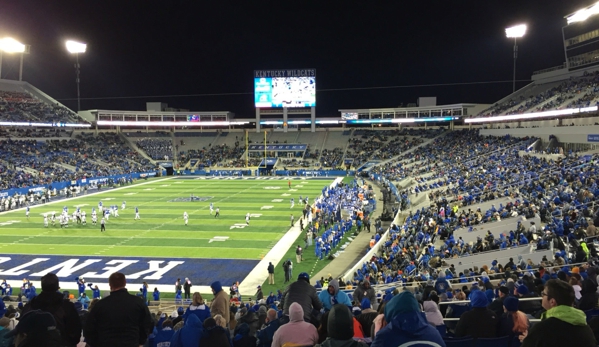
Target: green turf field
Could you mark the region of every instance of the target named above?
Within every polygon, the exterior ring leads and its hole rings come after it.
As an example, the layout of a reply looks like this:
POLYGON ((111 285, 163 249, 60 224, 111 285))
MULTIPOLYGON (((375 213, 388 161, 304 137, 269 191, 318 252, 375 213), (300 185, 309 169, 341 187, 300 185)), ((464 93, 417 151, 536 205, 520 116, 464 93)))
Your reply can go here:
POLYGON ((172 179, 158 180, 141 185, 133 185, 92 195, 85 195, 66 201, 58 201, 31 208, 29 221, 25 215, 25 209, 0 214, 0 234, 4 240, 0 247, 0 254, 25 254, 131 256, 202 258, 261 259, 289 229, 291 212, 298 221, 302 208, 298 201, 300 195, 310 197, 310 204, 320 195, 323 187, 333 180, 293 180, 291 190, 286 180, 224 179, 172 179), (65 205, 71 214, 78 206, 87 212, 87 226, 70 223, 68 228, 61 229, 58 219, 55 226, 44 227, 42 214, 56 211, 58 217, 65 205), (120 217, 111 217, 106 224, 106 232, 100 234, 99 219, 97 226, 91 225, 91 209, 98 206, 100 200, 105 206, 118 205, 120 217), (209 214, 209 202, 220 208, 221 215, 218 219, 209 214), (134 207, 139 206, 141 220, 134 220, 134 207), (183 211, 189 213, 189 225, 185 226, 183 220, 183 211), (245 216, 248 212, 252 214, 250 226, 245 226, 245 216), (191 194, 205 201, 173 201, 189 199, 191 194), (296 203, 294 208, 290 210, 290 198, 294 198, 296 203), (126 200, 126 209, 121 211, 121 204, 126 200))

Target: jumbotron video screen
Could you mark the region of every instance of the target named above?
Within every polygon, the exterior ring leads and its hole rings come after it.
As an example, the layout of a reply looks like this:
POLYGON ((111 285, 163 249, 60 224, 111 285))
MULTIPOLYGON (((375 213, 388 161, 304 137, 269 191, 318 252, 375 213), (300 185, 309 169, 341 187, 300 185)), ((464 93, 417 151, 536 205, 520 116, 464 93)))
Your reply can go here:
POLYGON ((316 107, 316 93, 315 74, 310 72, 314 70, 276 70, 274 71, 257 71, 254 78, 255 100, 255 107, 264 108, 301 107, 316 107))

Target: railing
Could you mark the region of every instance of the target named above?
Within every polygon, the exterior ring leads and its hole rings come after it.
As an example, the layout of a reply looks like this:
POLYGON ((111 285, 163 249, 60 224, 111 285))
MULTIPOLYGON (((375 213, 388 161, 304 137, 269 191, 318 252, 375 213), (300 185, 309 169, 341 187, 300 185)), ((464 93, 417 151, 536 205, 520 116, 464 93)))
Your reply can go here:
POLYGON ((554 71, 560 70, 566 68, 566 64, 565 62, 561 64, 561 65, 545 69, 541 70, 538 70, 533 72, 533 76, 536 75, 549 72, 554 71))

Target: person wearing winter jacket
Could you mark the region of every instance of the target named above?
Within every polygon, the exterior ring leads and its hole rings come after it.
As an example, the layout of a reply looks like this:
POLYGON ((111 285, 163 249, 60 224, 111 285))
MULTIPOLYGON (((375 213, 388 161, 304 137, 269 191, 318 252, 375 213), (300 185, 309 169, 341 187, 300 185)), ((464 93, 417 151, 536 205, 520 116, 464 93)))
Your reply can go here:
POLYGON ((281 325, 281 321, 277 317, 277 311, 273 309, 269 309, 267 313, 266 321, 264 326, 261 330, 257 331, 256 336, 258 340, 258 347, 271 347, 272 342, 274 334, 278 329, 281 325))
POLYGON ((462 337, 469 336, 475 338, 493 338, 497 336, 498 317, 495 312, 487 308, 488 304, 488 300, 485 293, 479 290, 476 290, 470 293, 470 298, 472 309, 462 314, 455 330, 455 337, 462 337))
POLYGON ((319 299, 315 289, 309 282, 309 274, 303 272, 298 275, 298 280, 290 284, 283 293, 280 302, 281 308, 282 306, 284 315, 290 315, 289 309, 292 303, 297 303, 301 305, 303 310, 304 318, 307 321, 312 321, 312 310, 319 310, 323 307, 321 302, 319 299))
POLYGON ((424 311, 427 320, 431 325, 436 326, 444 325, 443 316, 442 316, 440 311, 436 302, 431 300, 426 300, 428 301, 424 301, 423 306, 424 311))
POLYGON ((320 344, 318 344, 314 347, 368 347, 366 343, 354 340, 354 327, 353 316, 350 310, 346 305, 341 304, 337 304, 333 306, 328 315, 327 322, 327 339, 320 344))
POLYGON ((59 285, 58 277, 54 274, 50 273, 41 278, 41 284, 42 290, 40 294, 26 304, 21 313, 21 317, 31 310, 40 310, 51 313, 56 321, 56 326, 60 333, 62 345, 67 346, 74 346, 79 342, 82 328, 81 321, 73 303, 64 299, 62 294, 58 293, 59 285))
POLYGON ((229 332, 222 327, 217 325, 215 319, 210 317, 203 322, 204 332, 200 340, 199 346, 214 347, 231 347, 231 343, 230 336, 229 332))
POLYGON ((190 282, 189 278, 185 278, 185 281, 183 285, 184 290, 185 294, 185 299, 190 299, 191 297, 190 288, 191 290, 192 285, 191 280, 190 282))
POLYGON ((203 332, 203 327, 202 323, 199 318, 195 314, 191 314, 184 322, 184 326, 180 330, 176 331, 171 339, 170 347, 195 347, 199 346, 199 342, 202 336, 203 332))
POLYGON ((366 278, 357 286, 352 295, 353 300, 357 304, 361 304, 362 300, 365 298, 369 299, 371 304, 373 305, 375 310, 378 307, 376 298, 376 294, 373 287, 372 289, 369 279, 366 278))
POLYGON ((151 347, 165 346, 167 342, 169 345, 174 333, 172 320, 166 318, 166 314, 162 313, 160 318, 153 330, 153 333, 149 336, 150 346, 151 347))
POLYGON ((405 344, 414 344, 441 347, 446 346, 438 330, 429 324, 424 313, 420 311, 419 305, 416 299, 412 293, 408 291, 405 291, 393 297, 390 301, 385 304, 384 313, 385 321, 389 323, 377 333, 370 347, 395 347, 405 344))
POLYGON ((199 318, 202 323, 211 316, 210 310, 207 305, 206 306, 200 292, 196 292, 193 294, 193 298, 192 302, 186 310, 183 316, 183 320, 186 321, 189 315, 195 315, 199 318))
MULTIPOLYGON (((304 321, 304 314, 302 306, 298 303, 294 302, 289 307, 289 312, 290 322, 281 326, 275 333, 273 337, 272 347, 282 347, 287 345, 300 346, 314 346, 318 341, 318 333, 316 327, 312 324, 304 321)), ((350 329, 349 325, 346 329, 350 329)))
POLYGON ((211 284, 211 288, 214 295, 214 299, 212 300, 210 309, 213 317, 219 314, 226 320, 228 328, 230 325, 230 312, 229 297, 225 291, 222 288, 220 281, 216 281, 211 284))
POLYGON ((318 297, 322 303, 326 312, 332 309, 333 305, 338 304, 343 304, 349 307, 353 306, 347 294, 339 289, 338 280, 334 279, 329 282, 327 290, 321 291, 318 297))
POLYGON ((528 332, 523 334, 522 347, 543 346, 565 346, 588 347, 597 345, 592 329, 587 325, 585 312, 573 307, 574 299, 574 291, 568 283, 558 280, 553 279, 546 282, 545 287, 542 293, 542 307, 547 310, 541 316, 541 322, 535 323, 528 332))

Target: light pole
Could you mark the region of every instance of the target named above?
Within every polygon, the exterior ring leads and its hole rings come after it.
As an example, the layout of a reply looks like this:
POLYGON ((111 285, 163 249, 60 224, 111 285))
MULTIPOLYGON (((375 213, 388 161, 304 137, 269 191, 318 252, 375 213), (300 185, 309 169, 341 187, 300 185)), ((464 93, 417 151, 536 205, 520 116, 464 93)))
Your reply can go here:
POLYGON ((0 80, 1 78, 2 60, 2 56, 3 52, 10 53, 21 53, 20 60, 19 77, 19 81, 22 81, 23 63, 23 58, 24 54, 29 54, 30 47, 29 45, 25 45, 12 38, 8 37, 6 38, 0 39, 0 80))
POLYGON ((76 74, 77 96, 77 111, 79 112, 81 108, 80 105, 80 66, 78 58, 79 53, 86 53, 86 44, 70 40, 66 42, 66 47, 69 52, 76 55, 76 62, 75 66, 76 74))
POLYGON ((523 24, 510 27, 505 29, 507 39, 508 38, 514 38, 514 44, 513 55, 514 59, 513 68, 513 92, 515 92, 516 72, 516 63, 518 51, 517 44, 517 38, 522 38, 525 34, 527 29, 527 25, 523 24))

